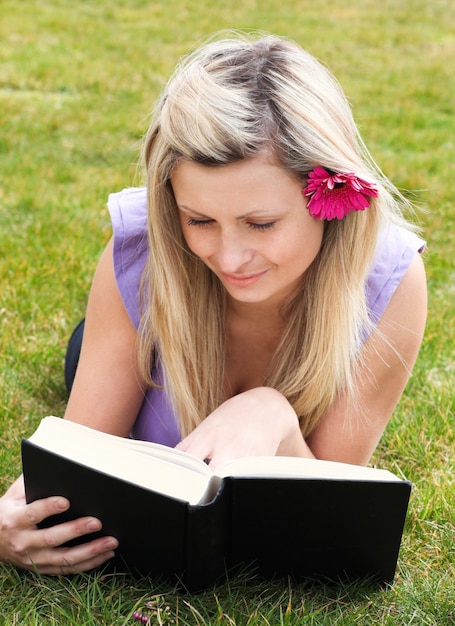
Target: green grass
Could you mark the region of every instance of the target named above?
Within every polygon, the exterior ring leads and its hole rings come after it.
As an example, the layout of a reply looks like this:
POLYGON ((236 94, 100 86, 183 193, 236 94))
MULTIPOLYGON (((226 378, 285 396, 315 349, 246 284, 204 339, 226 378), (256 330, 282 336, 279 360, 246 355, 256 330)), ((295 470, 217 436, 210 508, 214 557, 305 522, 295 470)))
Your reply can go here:
POLYGON ((388 590, 376 590, 365 584, 329 586, 273 581, 265 583, 247 572, 200 595, 186 596, 161 583, 99 573, 66 578, 48 578, 0 565, 0 624, 129 624, 132 611, 150 599, 154 601, 153 623, 197 624, 428 625, 455 624, 454 499, 455 327, 455 114, 453 75, 455 9, 452 0, 327 0, 323 4, 301 0, 244 0, 240 4, 225 0, 88 1, 0 0, 0 288, 0 488, 5 488, 20 471, 20 436, 30 434, 44 414, 62 414, 66 399, 62 372, 65 345, 72 328, 83 314, 93 271, 111 230, 105 204, 108 193, 135 183, 138 141, 145 130, 150 108, 179 56, 213 31, 228 28, 261 29, 292 37, 329 65, 345 88, 366 141, 381 167, 399 187, 414 192, 413 198, 428 211, 418 216, 428 242, 426 261, 429 289, 429 318, 424 344, 410 384, 372 461, 405 475, 414 485, 395 584, 388 590))

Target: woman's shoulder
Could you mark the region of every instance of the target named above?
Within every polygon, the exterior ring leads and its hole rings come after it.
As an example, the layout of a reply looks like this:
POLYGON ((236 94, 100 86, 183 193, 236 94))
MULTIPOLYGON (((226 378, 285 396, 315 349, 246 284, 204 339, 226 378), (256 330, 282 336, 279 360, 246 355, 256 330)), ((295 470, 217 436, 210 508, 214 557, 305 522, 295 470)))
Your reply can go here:
POLYGON ((414 231, 392 224, 382 230, 379 237, 374 259, 368 274, 366 286, 366 295, 371 317, 374 323, 378 321, 388 304, 396 288, 406 273, 415 255, 424 251, 426 244, 414 231))
POLYGON ((147 194, 145 188, 128 188, 116 193, 110 194, 108 201, 108 207, 111 218, 113 230, 113 258, 115 278, 125 307, 134 326, 138 327, 140 315, 139 299, 140 285, 142 275, 148 254, 147 219, 147 194))

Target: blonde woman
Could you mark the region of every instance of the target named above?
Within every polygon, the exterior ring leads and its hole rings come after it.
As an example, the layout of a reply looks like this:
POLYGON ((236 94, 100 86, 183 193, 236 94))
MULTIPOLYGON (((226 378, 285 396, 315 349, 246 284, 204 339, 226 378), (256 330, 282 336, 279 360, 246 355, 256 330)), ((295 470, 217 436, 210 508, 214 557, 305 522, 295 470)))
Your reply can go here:
MULTIPOLYGON (((156 441, 192 453, 214 466, 231 457, 254 455, 294 455, 367 465, 407 382, 421 344, 426 314, 426 286, 420 253, 425 246, 401 214, 407 202, 381 173, 363 145, 344 94, 328 70, 294 43, 274 36, 254 38, 237 36, 208 43, 180 63, 159 101, 144 146, 146 187, 125 190, 108 198, 114 235, 100 261, 89 298, 80 360, 65 417, 111 433, 156 441)), ((18 565, 54 574, 89 569, 111 558, 118 542, 112 536, 90 541, 89 533, 102 527, 99 521, 89 517, 37 531, 35 523, 70 506, 59 496, 25 505, 20 479, 1 500, 0 558, 18 565), (59 547, 68 540, 87 533, 87 543, 71 548, 59 547)))

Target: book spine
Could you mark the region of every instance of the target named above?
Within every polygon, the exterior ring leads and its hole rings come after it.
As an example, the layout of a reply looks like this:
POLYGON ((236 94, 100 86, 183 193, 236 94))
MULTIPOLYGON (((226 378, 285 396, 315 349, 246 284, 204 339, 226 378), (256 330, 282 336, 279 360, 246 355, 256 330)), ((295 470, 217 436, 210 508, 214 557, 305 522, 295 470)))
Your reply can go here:
POLYGON ((202 505, 188 505, 188 513, 185 546, 186 544, 186 565, 182 583, 189 592, 197 592, 212 584, 218 579, 224 576, 226 572, 226 558, 231 530, 230 525, 230 498, 229 494, 230 488, 228 481, 222 481, 217 494, 212 502, 202 505))

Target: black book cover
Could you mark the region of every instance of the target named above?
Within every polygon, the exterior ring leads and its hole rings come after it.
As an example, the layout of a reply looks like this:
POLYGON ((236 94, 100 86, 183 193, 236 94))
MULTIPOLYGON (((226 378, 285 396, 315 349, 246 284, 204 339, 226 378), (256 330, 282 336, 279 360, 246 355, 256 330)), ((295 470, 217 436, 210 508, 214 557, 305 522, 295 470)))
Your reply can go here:
POLYGON ((185 544, 187 527, 188 505, 183 501, 165 496, 84 466, 46 450, 24 439, 22 445, 22 458, 27 502, 53 495, 61 495, 68 498, 72 504, 68 512, 46 520, 48 525, 87 515, 98 517, 103 524, 102 535, 113 535, 120 541, 114 565, 121 569, 127 565, 132 572, 171 579, 175 577, 184 580, 186 564, 185 544))
POLYGON ((197 591, 213 583, 231 569, 244 564, 253 565, 258 573, 266 577, 286 575, 353 579, 371 577, 380 582, 392 582, 394 576, 411 487, 408 481, 394 482, 272 477, 256 478, 232 477, 224 479, 214 500, 204 505, 191 505, 181 500, 163 495, 82 465, 23 440, 22 455, 27 502, 52 495, 63 495, 71 501, 71 509, 64 514, 46 520, 47 525, 85 515, 93 515, 103 522, 103 535, 113 535, 120 541, 115 565, 143 574, 178 581, 189 591, 197 591))
POLYGON ((258 572, 265 576, 293 574, 296 578, 309 577, 353 579, 370 577, 381 583, 393 582, 411 488, 409 481, 394 482, 312 479, 281 479, 261 480, 234 477, 227 479, 232 482, 231 520, 231 543, 229 567, 245 562, 256 562, 258 572))

